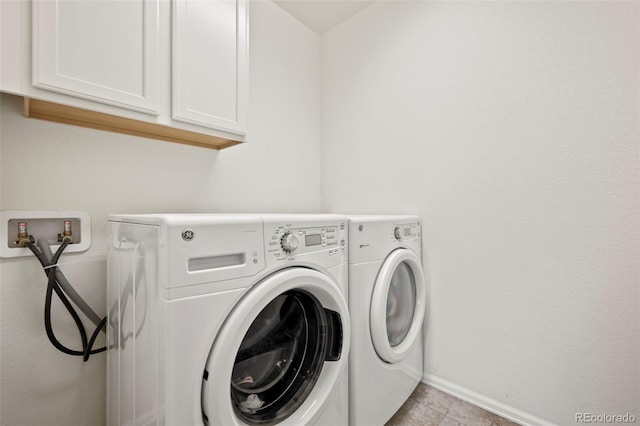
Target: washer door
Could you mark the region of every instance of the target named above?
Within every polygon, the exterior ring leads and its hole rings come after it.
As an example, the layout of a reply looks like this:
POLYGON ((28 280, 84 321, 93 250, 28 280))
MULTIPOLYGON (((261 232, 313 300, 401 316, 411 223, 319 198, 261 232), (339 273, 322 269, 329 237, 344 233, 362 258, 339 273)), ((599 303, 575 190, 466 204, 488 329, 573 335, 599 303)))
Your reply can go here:
POLYGON ((343 374, 348 358, 350 327, 347 304, 338 286, 322 273, 306 268, 291 268, 274 274, 254 286, 236 306, 219 332, 210 352, 203 378, 202 393, 202 411, 205 424, 236 425, 270 425, 274 424, 295 425, 313 423, 326 407, 326 403, 343 374))
POLYGON ((426 302, 426 286, 420 261, 414 253, 407 249, 399 249, 392 252, 384 261, 374 285, 370 313, 371 334, 374 347, 379 357, 387 363, 396 363, 404 359, 418 339, 424 317, 426 302))

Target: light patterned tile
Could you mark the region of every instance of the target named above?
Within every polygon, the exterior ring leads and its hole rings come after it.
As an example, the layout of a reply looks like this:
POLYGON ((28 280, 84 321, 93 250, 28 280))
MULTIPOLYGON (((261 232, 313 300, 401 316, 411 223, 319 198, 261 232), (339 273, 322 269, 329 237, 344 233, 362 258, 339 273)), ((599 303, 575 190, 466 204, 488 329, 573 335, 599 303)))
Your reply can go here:
POLYGON ((518 424, 487 411, 481 408, 456 398, 446 393, 421 383, 410 396, 407 401, 389 421, 385 426, 514 426, 518 426, 518 424))
POLYGON ((423 383, 419 383, 411 394, 408 399, 410 400, 414 400, 421 401, 424 399, 424 393, 426 390, 427 386, 423 383))
POLYGON ((452 419, 451 417, 445 416, 445 417, 441 422, 439 425, 440 426, 466 426, 456 420, 452 419))
POLYGON ((453 403, 446 416, 461 423, 466 426, 494 426, 499 418, 500 417, 481 408, 461 400, 458 400, 453 403))
POLYGON ((457 398, 439 390, 429 386, 425 386, 423 393, 424 403, 431 408, 441 413, 446 414, 454 403, 457 401, 457 398))
POLYGON ((411 408, 406 410, 404 405, 390 420, 385 426, 438 426, 444 418, 443 414, 424 405, 416 404, 411 408))

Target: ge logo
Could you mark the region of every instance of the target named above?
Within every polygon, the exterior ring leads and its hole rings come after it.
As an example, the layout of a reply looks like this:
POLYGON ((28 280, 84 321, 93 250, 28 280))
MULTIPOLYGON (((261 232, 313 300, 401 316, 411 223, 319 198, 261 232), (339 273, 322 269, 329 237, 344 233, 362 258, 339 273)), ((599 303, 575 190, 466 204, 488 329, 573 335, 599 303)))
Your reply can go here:
POLYGON ((182 236, 183 240, 188 241, 190 241, 194 239, 195 235, 195 231, 193 229, 187 228, 189 229, 185 229, 182 233, 182 236))

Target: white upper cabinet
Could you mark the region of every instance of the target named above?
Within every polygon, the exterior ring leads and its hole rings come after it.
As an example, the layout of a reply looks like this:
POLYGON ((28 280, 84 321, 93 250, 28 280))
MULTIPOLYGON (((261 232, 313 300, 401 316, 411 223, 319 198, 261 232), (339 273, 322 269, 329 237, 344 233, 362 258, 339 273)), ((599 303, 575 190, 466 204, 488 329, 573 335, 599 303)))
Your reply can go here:
POLYGON ((172 99, 173 119, 190 123, 242 133, 245 126, 248 77, 247 20, 247 6, 244 1, 226 0, 207 1, 195 0, 175 0, 172 27, 173 44, 172 67, 173 84, 172 99))
POLYGON ((130 0, 124 1, 102 0, 48 0, 33 2, 33 65, 32 82, 35 87, 154 114, 158 114, 158 77, 159 61, 158 0, 130 0))
POLYGON ((0 0, 0 89, 4 92, 16 94, 22 94, 22 49, 23 45, 22 40, 22 25, 21 14, 22 4, 17 1, 0 0))
POLYGON ((220 149, 245 141, 249 94, 248 89, 248 0, 1 0, 0 11, 2 44, 0 90, 25 96, 25 116, 177 142, 220 149))

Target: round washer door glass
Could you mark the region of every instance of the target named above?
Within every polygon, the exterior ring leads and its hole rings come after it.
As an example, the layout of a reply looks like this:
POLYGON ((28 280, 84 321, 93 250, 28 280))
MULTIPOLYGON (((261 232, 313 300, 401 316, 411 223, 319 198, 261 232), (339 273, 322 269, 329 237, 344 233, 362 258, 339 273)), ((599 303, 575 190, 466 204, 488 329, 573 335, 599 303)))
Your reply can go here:
POLYGON ((334 391, 344 376, 350 344, 350 323, 347 303, 341 289, 324 274, 307 268, 297 267, 277 272, 252 287, 234 307, 219 330, 211 348, 202 379, 202 415, 205 424, 228 425, 280 425, 285 426, 315 423, 332 399, 334 391))
POLYGON ((396 268, 390 280, 386 306, 386 326, 388 339, 391 346, 396 347, 404 341, 412 325, 416 302, 416 284, 413 272, 406 262, 401 262, 396 268))
POLYGON ((370 317, 371 335, 374 347, 379 357, 389 363, 395 363, 403 360, 419 338, 425 311, 426 301, 426 285, 420 261, 413 251, 406 249, 397 249, 386 258, 382 265, 375 283, 371 302, 370 317))
POLYGON ((329 345, 329 328, 325 313, 317 299, 309 293, 293 290, 277 296, 258 315, 244 337, 236 356, 231 379, 231 397, 233 406, 237 416, 249 424, 260 424, 277 422, 293 413, 304 401, 313 387, 321 372, 329 345))

